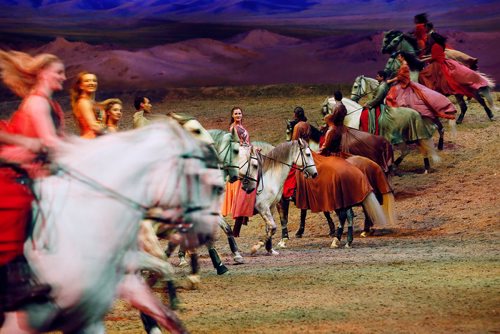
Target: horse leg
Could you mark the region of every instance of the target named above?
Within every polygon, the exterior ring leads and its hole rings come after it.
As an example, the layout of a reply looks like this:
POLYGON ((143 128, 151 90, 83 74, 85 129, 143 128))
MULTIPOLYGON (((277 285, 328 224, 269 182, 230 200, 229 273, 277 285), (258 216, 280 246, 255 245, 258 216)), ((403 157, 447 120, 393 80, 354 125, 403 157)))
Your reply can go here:
POLYGON ((243 218, 245 217, 237 217, 235 220, 233 231, 234 238, 235 237, 239 237, 242 224, 243 224, 243 218))
POLYGON ((341 244, 340 242, 343 232, 345 222, 347 218, 347 210, 345 209, 339 209, 335 211, 339 219, 339 226, 337 230, 337 234, 335 238, 333 240, 330 246, 330 248, 339 248, 341 244))
POLYGON ((335 225, 332 218, 331 217, 330 213, 328 211, 324 211, 323 213, 326 219, 329 227, 329 236, 331 237, 335 237, 335 225))
POLYGON ((487 105, 485 101, 479 92, 479 91, 475 93, 475 97, 476 99, 484 109, 486 113, 490 120, 491 121, 495 120, 494 119, 494 116, 491 110, 487 105))
POLYGON ((161 330, 159 329, 159 325, 154 318, 142 312, 140 312, 140 317, 143 324, 144 330, 145 328, 146 333, 150 334, 157 333, 161 333, 161 330))
POLYGON ((491 94, 491 88, 489 87, 483 87, 479 89, 479 93, 486 101, 491 109, 493 109, 493 111, 498 111, 499 109, 500 108, 496 107, 494 100, 491 94))
POLYGON ((372 228, 374 224, 366 212, 366 211, 363 207, 365 218, 363 231, 360 236, 362 237, 366 237, 374 233, 372 228))
POLYGON ((208 244, 207 247, 209 254, 210 257, 214 267, 216 270, 218 275, 222 275, 228 271, 228 269, 222 262, 217 251, 213 245, 214 244, 208 244))
POLYGON ((184 247, 181 245, 178 252, 179 263, 178 266, 180 267, 184 267, 188 266, 188 262, 186 260, 186 252, 185 247, 184 247))
POLYGON ((174 312, 166 307, 156 298, 148 287, 135 275, 131 274, 126 274, 120 285, 118 291, 118 297, 128 301, 134 307, 154 318, 157 321, 164 327, 172 333, 182 333, 187 332, 180 320, 174 312))
POLYGON ((444 146, 444 128, 441 122, 437 117, 434 121, 438 130, 439 135, 438 146, 438 150, 443 150, 444 146))
POLYGON ((354 214, 352 208, 352 207, 348 209, 347 210, 347 219, 348 225, 347 238, 347 242, 345 246, 345 248, 350 248, 352 247, 353 237, 353 226, 354 214))
POLYGON ((272 236, 275 234, 277 227, 272 215, 270 207, 261 206, 257 203, 256 207, 261 216, 266 223, 266 234, 264 238, 251 248, 251 255, 255 254, 261 247, 265 245, 269 255, 275 255, 280 254, 273 249, 272 248, 272 236))
POLYGON ((456 94, 455 97, 459 105, 461 112, 459 116, 456 121, 457 124, 461 124, 462 123, 466 112, 468 107, 464 99, 463 95, 456 94))
POLYGON ((300 220, 300 225, 298 230, 296 231, 295 236, 298 238, 302 238, 305 228, 305 222, 307 214, 307 209, 301 209, 300 220))
POLYGON ((219 225, 223 231, 224 231, 227 236, 229 246, 231 251, 233 255, 233 259, 236 264, 240 264, 244 263, 244 259, 240 253, 236 242, 230 225, 221 217, 220 217, 219 221, 219 225))
POLYGON ((288 223, 288 218, 290 201, 282 197, 280 201, 278 202, 277 206, 277 210, 280 217, 281 228, 282 232, 282 237, 279 243, 278 242, 278 247, 282 248, 286 248, 286 243, 289 239, 287 223, 288 223))

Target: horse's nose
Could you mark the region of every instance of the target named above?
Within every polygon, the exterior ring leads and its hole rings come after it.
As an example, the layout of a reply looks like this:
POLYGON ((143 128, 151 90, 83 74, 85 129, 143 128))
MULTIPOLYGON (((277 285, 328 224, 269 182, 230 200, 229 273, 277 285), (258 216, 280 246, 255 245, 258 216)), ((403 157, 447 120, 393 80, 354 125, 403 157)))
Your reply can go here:
POLYGON ((318 173, 316 172, 312 174, 312 177, 313 179, 317 177, 318 173))
POLYGON ((238 176, 236 175, 234 176, 232 176, 229 180, 230 183, 233 183, 238 180, 238 176))

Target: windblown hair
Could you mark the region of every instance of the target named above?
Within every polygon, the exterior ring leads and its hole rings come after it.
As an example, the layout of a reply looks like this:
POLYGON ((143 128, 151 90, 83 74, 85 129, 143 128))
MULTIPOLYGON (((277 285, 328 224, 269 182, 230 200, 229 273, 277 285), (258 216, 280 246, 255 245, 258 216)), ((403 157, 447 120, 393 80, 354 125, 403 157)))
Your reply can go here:
POLYGON ((83 76, 89 74, 94 74, 86 71, 82 71, 76 76, 76 80, 73 84, 70 90, 71 104, 73 109, 74 109, 77 101, 82 93, 82 91, 80 87, 80 85, 82 82, 83 76))
POLYGON ((296 118, 298 121, 302 121, 307 122, 307 117, 305 116, 305 112, 303 108, 301 107, 296 107, 294 110, 294 114, 296 118))
POLYGON ((99 107, 100 107, 105 111, 107 111, 111 109, 114 104, 119 104, 123 106, 123 104, 121 100, 117 98, 110 98, 98 103, 99 107))
POLYGON ((38 73, 49 65, 55 62, 62 62, 57 56, 45 53, 33 57, 27 53, 16 51, 6 51, 0 50, 0 65, 1 77, 6 86, 7 86, 17 95, 23 98, 28 95, 37 82, 37 77, 38 73))
POLYGON ((413 54, 407 52, 401 51, 399 51, 395 54, 400 54, 405 60, 408 64, 410 70, 415 71, 419 71, 423 70, 425 64, 421 61, 413 54))
POLYGON ((428 23, 428 20, 427 13, 420 13, 414 16, 414 22, 417 24, 424 24, 428 23))

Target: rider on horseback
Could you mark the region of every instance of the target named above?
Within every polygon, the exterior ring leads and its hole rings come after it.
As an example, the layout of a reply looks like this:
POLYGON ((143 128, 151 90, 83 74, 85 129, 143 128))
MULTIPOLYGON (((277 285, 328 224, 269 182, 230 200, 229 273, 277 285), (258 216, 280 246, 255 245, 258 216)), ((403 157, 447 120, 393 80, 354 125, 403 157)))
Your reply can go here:
POLYGON ((378 119, 382 111, 381 108, 385 98, 389 90, 389 86, 386 81, 387 79, 387 73, 382 70, 377 72, 376 79, 379 83, 375 96, 363 106, 363 111, 360 120, 360 129, 364 131, 369 132, 373 134, 379 134, 378 127, 378 119))

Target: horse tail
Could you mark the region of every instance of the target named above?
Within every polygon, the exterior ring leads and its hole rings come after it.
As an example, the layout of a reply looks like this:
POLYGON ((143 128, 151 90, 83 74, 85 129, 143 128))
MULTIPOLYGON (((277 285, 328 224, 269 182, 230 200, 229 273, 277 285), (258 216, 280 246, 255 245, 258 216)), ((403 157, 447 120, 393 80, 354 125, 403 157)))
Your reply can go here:
POLYGON ((496 85, 496 82, 489 76, 488 75, 481 72, 477 72, 483 79, 487 81, 487 85, 490 89, 494 89, 496 85))
POLYGON ((395 198, 393 192, 388 192, 390 193, 383 194, 382 197, 382 208, 387 219, 389 226, 395 226, 396 224, 395 203, 395 198))
POLYGON ((385 214, 374 193, 370 192, 362 202, 363 207, 366 213, 374 224, 381 226, 386 225, 388 220, 385 214))
POLYGON ((430 156, 433 162, 438 164, 441 160, 434 146, 434 143, 432 138, 428 138, 426 139, 421 139, 419 140, 419 144, 418 146, 421 153, 424 157, 426 157, 430 156))

